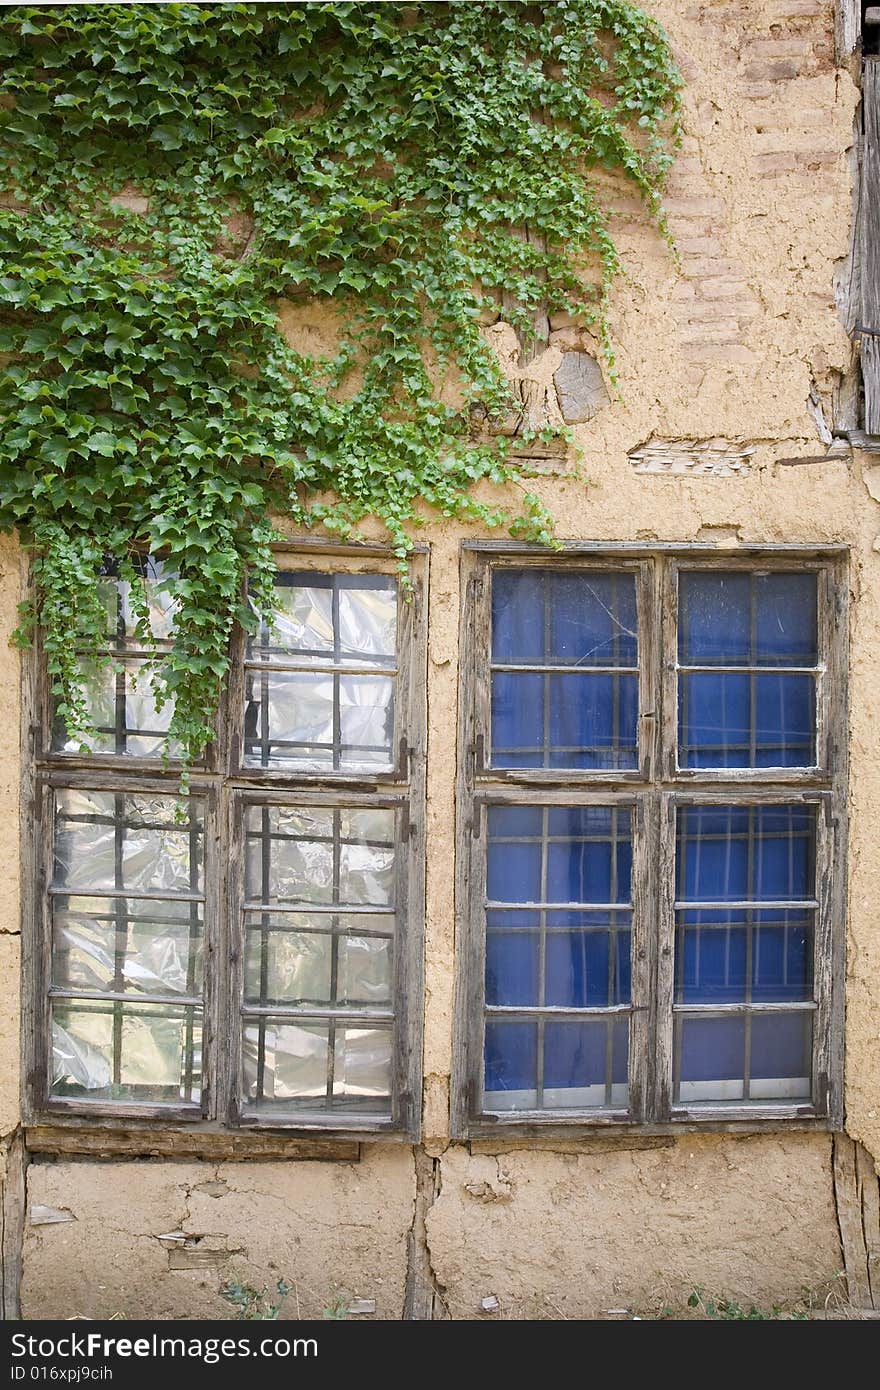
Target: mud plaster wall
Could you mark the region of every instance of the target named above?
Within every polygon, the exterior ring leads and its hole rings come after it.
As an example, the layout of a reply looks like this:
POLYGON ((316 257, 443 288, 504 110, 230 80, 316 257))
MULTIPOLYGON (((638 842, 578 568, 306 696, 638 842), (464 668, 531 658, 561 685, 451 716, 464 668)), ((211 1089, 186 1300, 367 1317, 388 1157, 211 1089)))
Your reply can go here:
MULTIPOLYGON (((793 468, 776 460, 825 453, 809 403, 811 386, 831 422, 835 385, 851 363, 851 346, 834 309, 834 283, 849 246, 851 132, 857 92, 848 70, 833 67, 831 0, 644 0, 667 28, 685 75, 685 142, 666 200, 681 255, 681 268, 622 201, 616 229, 630 272, 615 294, 612 316, 622 396, 575 430, 585 456, 585 482, 560 474, 533 484, 562 521, 561 535, 596 540, 846 543, 852 547, 851 819, 847 986, 847 1123, 850 1132, 880 1158, 880 870, 874 842, 880 799, 875 703, 880 685, 880 506, 869 497, 862 474, 880 458, 851 455, 793 468), (749 463, 733 476, 638 473, 628 456, 649 440, 718 440, 747 445, 749 463)), ((493 1292, 516 1314, 585 1316, 696 1284, 743 1297, 778 1299, 828 1279, 840 1265, 828 1136, 792 1134, 735 1139, 683 1136, 667 1147, 600 1154, 553 1152, 535 1145, 493 1157, 447 1144, 454 966, 453 864, 460 530, 429 523, 421 538, 431 545, 428 702, 429 718, 424 1131, 440 1190, 426 1219, 434 1279, 455 1316, 475 1316, 480 1298, 493 1292)), ((29 1229, 25 1246, 23 1311, 27 1317, 137 1309, 140 1316, 218 1315, 217 1285, 232 1267, 262 1284, 282 1275, 296 1280, 306 1310, 328 1305, 337 1293, 376 1299, 379 1317, 402 1313, 406 1243, 417 1187, 412 1151, 373 1146, 359 1165, 135 1162, 33 1162, 28 1173, 29 1202, 69 1209, 75 1220, 29 1229), (158 1236, 180 1229, 206 1264, 178 1269, 158 1236)), ((333 317, 310 307, 283 311, 284 330, 295 346, 332 342, 333 317)), ((13 862, 14 749, 1 778, 4 887, 13 862)), ((562 330, 526 371, 547 386, 569 341, 562 330)), ((15 698, 14 666, 2 665, 4 692, 15 698)), ((0 1112, 14 1114, 15 1067, 0 1112)), ((11 903, 2 924, 17 924, 11 903)))

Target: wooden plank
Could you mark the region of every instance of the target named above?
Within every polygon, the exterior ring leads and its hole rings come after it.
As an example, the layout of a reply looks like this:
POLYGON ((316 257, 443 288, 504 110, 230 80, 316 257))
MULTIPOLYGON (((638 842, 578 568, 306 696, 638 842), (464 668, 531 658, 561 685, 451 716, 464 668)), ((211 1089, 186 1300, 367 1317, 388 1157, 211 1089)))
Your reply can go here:
POLYGON ((866 56, 863 67, 863 130, 860 231, 859 236, 859 255, 861 271, 861 324, 863 331, 861 353, 865 413, 864 428, 868 434, 880 434, 880 58, 866 56))
MULTIPOLYGON (((575 1138, 532 1138, 528 1144, 529 1152, 538 1151, 577 1155, 604 1154, 612 1152, 625 1152, 674 1148, 676 1141, 674 1134, 659 1135, 635 1133, 621 1134, 610 1132, 575 1138)), ((471 1140, 468 1146, 471 1154, 497 1154, 515 1152, 522 1149, 522 1141, 500 1138, 471 1140)))
POLYGON ((360 1141, 331 1137, 303 1137, 257 1131, 238 1132, 201 1129, 183 1130, 167 1125, 150 1130, 103 1128, 41 1124, 28 1126, 24 1133, 28 1152, 100 1157, 121 1156, 148 1156, 224 1160, 253 1158, 316 1161, 357 1162, 360 1156, 360 1141))
POLYGON ((459 640, 459 706, 456 790, 455 917, 456 974, 453 1015, 453 1055, 451 1089, 451 1136, 461 1138, 468 1134, 472 1071, 476 1066, 471 1056, 474 1047, 473 1034, 477 1026, 472 1014, 479 1009, 479 992, 474 990, 474 939, 479 928, 473 917, 473 881, 479 877, 472 861, 474 817, 482 815, 482 807, 475 805, 473 798, 473 767, 476 754, 476 726, 475 715, 477 670, 475 615, 487 578, 483 561, 462 551, 460 574, 461 594, 459 640))
POLYGON ((427 724, 428 601, 430 574, 428 554, 413 557, 411 567, 412 595, 404 604, 400 622, 399 679, 405 720, 400 733, 406 752, 400 775, 409 781, 409 794, 401 824, 405 834, 400 850, 406 885, 405 896, 398 905, 400 938, 397 952, 399 967, 394 1005, 397 1016, 395 1035, 394 1090, 397 1122, 402 1132, 414 1140, 420 1139, 422 1118, 423 1044, 426 1000, 424 955, 426 906, 427 724))
POLYGON ((443 1310, 432 1269, 427 1236, 426 1218, 440 1190, 440 1161, 430 1157, 420 1146, 414 1149, 415 1179, 416 1186, 413 1222, 408 1235, 408 1254, 403 1320, 432 1320, 442 1315, 443 1310))
POLYGON ((829 605, 831 626, 829 638, 829 700, 827 717, 828 743, 827 762, 834 775, 831 808, 834 842, 830 911, 832 926, 831 945, 829 1015, 830 1046, 829 1053, 829 1115, 836 1127, 842 1129, 844 1121, 845 994, 848 891, 849 721, 849 613, 850 591, 848 562, 840 559, 833 569, 834 599, 829 605))
POLYGON ((663 1121, 669 1117, 672 1106, 674 957, 675 921, 674 903, 675 891, 675 802, 671 794, 665 793, 659 797, 656 890, 655 1004, 654 1009, 655 1043, 654 1048, 654 1117, 663 1121))
POLYGON ((600 1139, 607 1135, 616 1137, 675 1136, 701 1133, 746 1135, 830 1132, 832 1128, 828 1120, 811 1114, 794 1113, 787 1107, 771 1111, 751 1106, 742 1106, 710 1111, 704 1118, 676 1107, 671 1120, 634 1125, 626 1115, 605 1116, 595 1111, 588 1114, 575 1114, 567 1121, 557 1112, 549 1119, 530 1114, 521 1120, 515 1113, 509 1120, 497 1116, 490 1121, 471 1123, 470 1143, 487 1144, 486 1152, 496 1152, 499 1143, 508 1142, 514 1147, 522 1147, 525 1140, 530 1148, 535 1140, 578 1142, 583 1138, 600 1139))
POLYGON ((26 1155, 22 1132, 18 1129, 6 1151, 0 1208, 0 1306, 0 1320, 10 1321, 20 1319, 20 1288, 22 1268, 22 1248, 26 1201, 26 1155))
POLYGON ((628 556, 634 559, 650 558, 658 554, 675 554, 687 558, 693 557, 723 567, 732 568, 751 559, 776 560, 781 567, 795 555, 799 561, 808 557, 817 559, 848 554, 850 547, 844 543, 815 544, 795 542, 787 543, 737 544, 735 548, 721 552, 716 542, 655 541, 650 543, 603 541, 584 541, 562 540, 560 552, 548 552, 547 547, 524 541, 479 539, 462 539, 461 551, 513 556, 520 564, 523 557, 532 556, 547 564, 564 555, 628 556))
POLYGON ((837 0, 835 7, 835 61, 839 66, 845 65, 856 49, 861 36, 861 0, 837 0))
POLYGON ((880 1182, 874 1161, 863 1145, 856 1143, 855 1150, 856 1180, 861 1202, 862 1218, 862 1228, 866 1247, 868 1278, 873 1309, 880 1310, 880 1182))
MULTIPOLYGON (((535 337, 526 343, 522 334, 517 330, 517 337, 520 343, 522 367, 527 366, 539 356, 546 348, 549 340, 550 324, 546 305, 542 304, 527 312, 535 337)), ((540 234, 527 227, 511 227, 511 233, 514 238, 524 243, 533 245, 542 252, 546 250, 546 241, 540 234)), ((502 318, 505 310, 522 307, 516 297, 507 290, 502 290, 502 318)))
POLYGON ((833 1170, 835 1198, 849 1300, 857 1308, 872 1308, 871 1283, 868 1267, 868 1256, 862 1220, 862 1203, 856 1175, 856 1146, 851 1138, 843 1132, 833 1136, 833 1170))

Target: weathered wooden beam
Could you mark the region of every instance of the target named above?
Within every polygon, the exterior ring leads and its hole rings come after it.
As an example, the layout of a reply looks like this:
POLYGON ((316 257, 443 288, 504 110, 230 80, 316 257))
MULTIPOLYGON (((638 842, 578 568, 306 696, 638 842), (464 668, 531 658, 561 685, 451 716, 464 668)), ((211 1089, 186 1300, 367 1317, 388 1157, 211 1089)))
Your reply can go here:
POLYGON ((19 1303, 22 1265, 22 1249, 25 1209, 26 1153, 21 1131, 17 1130, 4 1156, 4 1168, 0 1201, 0 1292, 0 1321, 16 1320, 21 1316, 19 1303))
POLYGON ((845 64, 857 47, 860 38, 861 26, 861 0, 838 0, 835 10, 835 58, 839 66, 845 64))
POLYGON ((84 1129, 59 1125, 33 1125, 27 1127, 25 1134, 27 1150, 34 1152, 101 1157, 133 1157, 148 1156, 218 1160, 253 1158, 268 1159, 358 1161, 360 1154, 359 1142, 332 1138, 303 1138, 254 1132, 241 1133, 177 1130, 167 1127, 154 1130, 84 1129))
POLYGON ((833 1161, 834 1189, 849 1301, 855 1308, 880 1310, 880 1186, 873 1161, 865 1149, 845 1134, 836 1134, 834 1138, 833 1161))
POLYGON ((861 278, 861 357, 865 404, 864 430, 869 435, 880 435, 880 57, 866 57, 863 70, 863 136, 859 254, 861 278))

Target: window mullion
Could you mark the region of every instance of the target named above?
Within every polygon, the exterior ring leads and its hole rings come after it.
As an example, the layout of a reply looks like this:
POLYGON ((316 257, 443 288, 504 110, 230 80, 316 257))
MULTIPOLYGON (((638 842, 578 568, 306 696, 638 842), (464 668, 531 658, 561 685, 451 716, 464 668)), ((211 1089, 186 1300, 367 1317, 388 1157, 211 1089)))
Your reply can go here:
POLYGON ((673 1001, 674 997, 675 931, 675 883, 676 867, 675 844, 675 799, 670 793, 663 793, 660 799, 658 822, 659 842, 657 881, 654 891, 657 915, 656 922, 656 1043, 654 1051, 655 1081, 654 1094, 657 1120, 668 1120, 671 1110, 674 1033, 673 1001))

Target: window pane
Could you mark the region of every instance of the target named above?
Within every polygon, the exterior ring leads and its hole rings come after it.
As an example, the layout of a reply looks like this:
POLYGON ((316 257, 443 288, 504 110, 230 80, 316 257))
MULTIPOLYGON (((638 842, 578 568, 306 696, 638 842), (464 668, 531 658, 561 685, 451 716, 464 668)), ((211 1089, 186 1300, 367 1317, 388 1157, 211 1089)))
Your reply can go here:
POLYGON ((395 862, 395 811, 384 808, 367 809, 310 807, 250 806, 246 812, 246 896, 250 901, 361 905, 380 907, 393 905, 395 862))
POLYGON ((808 1098, 810 1093, 812 1037, 812 1014, 775 1014, 757 1016, 752 1019, 750 1096, 754 1099, 766 1099, 795 1097, 808 1098))
POLYGON ((715 573, 684 571, 679 578, 679 664, 683 666, 740 666, 742 671, 698 671, 679 675, 679 767, 732 768, 812 767, 816 765, 816 675, 774 671, 778 667, 816 668, 818 658, 816 575, 799 573, 715 573))
POLYGON ((258 636, 248 640, 244 725, 244 761, 246 765, 288 769, 291 773, 389 771, 394 765, 394 714, 398 600, 396 579, 388 576, 308 573, 279 573, 275 584, 276 604, 271 624, 262 620, 258 636), (280 665, 297 669, 271 669, 280 665))
POLYGON ((492 758, 495 766, 514 768, 632 769, 637 766, 638 679, 636 675, 511 673, 495 672, 492 676, 492 758))
POLYGON ((54 886, 74 889, 125 890, 133 894, 195 892, 201 891, 202 833, 201 802, 188 801, 188 819, 181 823, 174 819, 179 802, 176 798, 61 788, 56 793, 54 886))
POLYGON ((53 986, 67 990, 95 990, 149 994, 201 994, 203 986, 203 928, 201 903, 97 898, 53 897, 53 986))
POLYGON ((734 573, 683 571, 679 577, 679 661, 681 665, 734 665, 814 667, 817 663, 817 576, 806 573, 734 573))
POLYGON ((683 1103, 809 1099, 811 1086, 812 1013, 804 1012, 762 1015, 741 1014, 716 1017, 677 1015, 676 1020, 676 1074, 675 1099, 683 1103))
POLYGON ((637 618, 635 576, 631 574, 602 574, 583 571, 566 573, 532 569, 495 570, 492 580, 492 663, 587 666, 633 666, 637 664, 637 618))
POLYGON ((485 980, 487 1006, 509 1006, 606 1007, 630 1002, 631 937, 629 913, 590 913, 518 910, 514 911, 491 911, 487 912, 486 969, 485 980))
POLYGON ((609 1021, 549 1022, 545 1025, 543 1105, 547 1108, 624 1107, 628 1104, 627 1070, 628 1066, 628 1020, 617 1018, 609 1021))
POLYGON ((630 813, 628 807, 588 806, 545 806, 529 808, 526 815, 517 808, 492 806, 488 808, 487 895, 490 901, 511 902, 629 903, 632 860, 630 813))
POLYGON ((490 1110, 625 1108, 628 1103, 628 1019, 615 1016, 606 1020, 511 1022, 492 1020, 486 1022, 485 1055, 485 1106, 490 1110))
POLYGON ((361 770, 386 771, 393 767, 394 683, 393 677, 324 672, 261 671, 249 671, 246 677, 245 756, 246 764, 289 769, 290 773, 329 770, 352 772, 361 770))
POLYGON ((52 1096, 108 1101, 166 1104, 199 1102, 201 1075, 201 1011, 194 1007, 175 1007, 115 1002, 56 1001, 52 1009, 52 1096))
POLYGON ((248 660, 286 663, 306 659, 310 665, 341 664, 386 667, 395 664, 397 633, 397 584, 393 576, 374 574, 325 574, 309 572, 278 573, 275 583, 275 606, 271 625, 263 622, 258 636, 248 639, 248 660))
POLYGON ((81 681, 94 732, 83 744, 69 736, 63 718, 53 715, 51 745, 52 752, 109 754, 136 757, 180 756, 180 745, 168 744, 167 733, 174 707, 172 699, 157 709, 154 672, 136 654, 157 645, 160 650, 170 645, 177 608, 168 588, 170 569, 150 556, 139 561, 148 609, 147 631, 138 631, 130 583, 105 574, 97 580, 97 588, 107 614, 105 646, 114 660, 112 665, 81 659, 80 664, 81 681))
POLYGON ((636 578, 631 574, 564 573, 530 569, 495 571, 492 582, 491 760, 494 766, 514 768, 631 769, 637 766, 638 676, 635 671, 625 675, 620 668, 637 666, 636 578), (534 672, 498 668, 534 666, 534 672), (571 666, 571 672, 551 669, 571 666))
POLYGON ((675 1095, 683 1102, 808 1098, 811 1074, 812 1011, 754 1013, 749 1006, 812 1001, 815 906, 815 806, 715 806, 683 806, 678 809, 675 969, 675 1095), (726 1015, 688 1015, 688 1006, 710 1004, 738 1006, 726 1015))
POLYGON ((393 953, 393 916, 282 913, 248 913, 245 917, 245 1002, 263 1005, 369 1006, 390 1008, 393 953))
POLYGON ((508 1109, 535 1108, 537 1098, 538 1023, 532 1022, 487 1021, 485 1029, 485 1103, 489 1108, 508 1109))
POLYGON ((385 1116, 390 1113, 392 1032, 390 1026, 334 1023, 302 1024, 270 1019, 246 1020, 244 1031, 244 1079, 246 1104, 252 1108, 280 1113, 300 1110, 311 1112, 347 1111, 385 1116))
POLYGON ((677 851, 676 896, 680 902, 701 902, 796 900, 813 901, 815 892, 815 807, 796 805, 702 805, 677 808, 677 851))
MULTIPOLYGON (((168 757, 180 757, 180 744, 168 742, 167 734, 173 711, 173 701, 168 701, 159 709, 156 702, 154 673, 143 660, 127 660, 115 664, 115 668, 82 661, 80 665, 90 718, 95 732, 87 741, 88 751, 98 754, 128 755, 135 757, 161 757, 167 748, 168 757)), ((52 751, 78 753, 81 747, 80 740, 69 738, 64 720, 56 717, 52 732, 52 751)))
POLYGON ((679 765, 685 767, 750 767, 755 768, 815 766, 816 758, 815 678, 811 675, 779 674, 696 673, 679 676, 679 765))
POLYGON ((689 911, 677 913, 675 1002, 681 1003, 743 1002, 750 999, 761 1002, 782 1002, 812 999, 813 914, 795 910, 741 911, 689 911))

